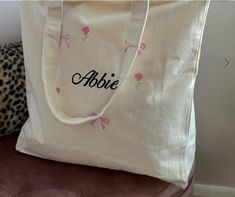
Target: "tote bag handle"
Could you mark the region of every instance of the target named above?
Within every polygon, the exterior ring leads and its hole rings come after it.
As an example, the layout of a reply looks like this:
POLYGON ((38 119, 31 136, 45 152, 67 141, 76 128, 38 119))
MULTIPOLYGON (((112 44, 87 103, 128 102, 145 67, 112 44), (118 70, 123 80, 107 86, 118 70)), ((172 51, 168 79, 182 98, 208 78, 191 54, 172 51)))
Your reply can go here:
POLYGON ((127 78, 133 64, 136 58, 140 44, 141 42, 147 19, 149 7, 149 0, 136 1, 134 0, 132 2, 132 9, 130 21, 127 34, 126 42, 129 46, 124 58, 123 62, 120 76, 119 81, 119 85, 104 107, 103 107, 99 113, 86 117, 72 117, 63 112, 58 101, 58 96, 55 91, 56 87, 56 70, 58 62, 59 56, 59 52, 60 48, 59 43, 61 32, 63 16, 63 1, 54 1, 49 3, 48 10, 44 32, 43 42, 42 61, 42 78, 45 94, 46 99, 48 104, 51 111, 57 119, 63 123, 68 124, 80 124, 100 118, 115 99, 127 78))

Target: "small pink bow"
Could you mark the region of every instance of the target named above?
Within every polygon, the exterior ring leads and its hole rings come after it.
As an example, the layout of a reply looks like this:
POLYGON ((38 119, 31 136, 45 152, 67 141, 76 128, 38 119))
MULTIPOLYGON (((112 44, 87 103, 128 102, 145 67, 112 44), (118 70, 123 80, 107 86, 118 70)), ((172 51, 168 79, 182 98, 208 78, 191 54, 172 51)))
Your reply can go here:
MULTIPOLYGON (((138 50, 138 56, 139 56, 143 53, 140 51, 146 49, 146 44, 145 43, 141 43, 141 44, 138 50)), ((126 53, 128 49, 128 45, 125 49, 125 51, 126 53)), ((126 42, 126 44, 127 44, 127 43, 126 42)))
MULTIPOLYGON (((91 121, 92 122, 90 122, 92 126, 95 124, 97 120, 100 120, 100 123, 102 127, 102 129, 105 129, 105 125, 109 124, 110 122, 111 121, 107 118, 105 117, 100 117, 96 119, 91 121)), ((97 113, 93 112, 90 114, 93 116, 97 116, 97 113)))
POLYGON ((65 34, 60 37, 60 42, 64 41, 65 44, 68 49, 70 46, 69 41, 71 37, 69 34, 65 34))

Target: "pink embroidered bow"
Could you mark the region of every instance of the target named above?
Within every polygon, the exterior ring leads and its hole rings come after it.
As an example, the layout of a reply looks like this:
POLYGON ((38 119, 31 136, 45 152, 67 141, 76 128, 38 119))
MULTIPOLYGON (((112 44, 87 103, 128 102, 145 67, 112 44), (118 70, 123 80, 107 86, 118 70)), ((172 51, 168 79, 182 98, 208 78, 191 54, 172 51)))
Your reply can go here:
POLYGON ((70 46, 69 41, 71 37, 69 34, 65 34, 60 37, 60 42, 62 42, 63 41, 68 49, 70 46))
MULTIPOLYGON (((109 124, 110 122, 111 121, 107 118, 105 117, 100 117, 96 119, 91 121, 92 122, 90 122, 92 126, 95 124, 97 120, 100 120, 100 123, 102 127, 102 129, 105 129, 105 125, 109 124)), ((97 113, 93 112, 90 114, 93 116, 97 116, 97 113)))
POLYGON ((139 56, 143 53, 140 51, 146 48, 146 44, 145 43, 141 43, 140 48, 138 51, 138 54, 139 56))
MULTIPOLYGON (((146 49, 146 44, 145 43, 141 43, 141 44, 138 51, 138 56, 139 56, 143 53, 140 51, 146 49)), ((127 52, 128 48, 127 46, 125 49, 125 52, 127 52)), ((127 44, 127 43, 126 42, 126 44, 127 44)))

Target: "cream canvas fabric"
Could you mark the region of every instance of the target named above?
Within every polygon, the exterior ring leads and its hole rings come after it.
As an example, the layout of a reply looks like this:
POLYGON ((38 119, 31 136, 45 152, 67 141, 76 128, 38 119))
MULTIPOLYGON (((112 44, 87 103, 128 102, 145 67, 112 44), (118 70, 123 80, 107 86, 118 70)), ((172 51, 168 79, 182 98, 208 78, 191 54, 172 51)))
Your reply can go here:
POLYGON ((183 187, 187 185, 188 177, 194 161, 195 147, 195 118, 193 100, 194 86, 197 73, 203 32, 209 5, 209 1, 146 1, 75 1, 71 2, 53 1, 21 1, 22 32, 26 70, 27 100, 30 117, 24 125, 17 142, 16 149, 21 152, 32 155, 53 160, 128 171, 140 174, 150 175, 183 187))

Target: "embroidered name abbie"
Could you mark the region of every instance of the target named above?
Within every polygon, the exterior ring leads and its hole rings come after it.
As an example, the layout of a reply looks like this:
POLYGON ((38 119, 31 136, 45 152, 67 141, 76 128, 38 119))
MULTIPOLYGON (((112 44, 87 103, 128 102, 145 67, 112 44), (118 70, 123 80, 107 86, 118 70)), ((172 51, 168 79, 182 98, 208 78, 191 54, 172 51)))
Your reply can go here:
MULTIPOLYGON (((84 76, 83 76, 79 73, 75 73, 72 77, 72 82, 74 85, 83 84, 83 86, 88 86, 92 88, 96 86, 97 88, 101 88, 110 89, 114 90, 118 88, 119 80, 115 80, 115 81, 105 79, 105 78, 107 75, 107 73, 104 73, 102 77, 99 80, 98 77, 99 73, 97 71, 93 70, 92 70, 89 72, 84 76)), ((111 77, 115 77, 115 74, 113 73, 112 72, 111 77)))

